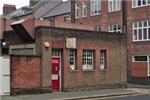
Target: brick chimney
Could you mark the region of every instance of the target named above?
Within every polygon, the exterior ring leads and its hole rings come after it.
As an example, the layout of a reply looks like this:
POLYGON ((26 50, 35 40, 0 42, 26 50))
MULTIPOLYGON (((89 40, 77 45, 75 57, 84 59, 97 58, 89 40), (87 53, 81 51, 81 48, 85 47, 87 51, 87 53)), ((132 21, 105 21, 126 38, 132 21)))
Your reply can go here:
POLYGON ((16 10, 16 5, 6 4, 4 4, 3 9, 3 15, 6 15, 11 13, 16 10))
POLYGON ((30 0, 30 6, 33 6, 38 2, 41 0, 30 0))

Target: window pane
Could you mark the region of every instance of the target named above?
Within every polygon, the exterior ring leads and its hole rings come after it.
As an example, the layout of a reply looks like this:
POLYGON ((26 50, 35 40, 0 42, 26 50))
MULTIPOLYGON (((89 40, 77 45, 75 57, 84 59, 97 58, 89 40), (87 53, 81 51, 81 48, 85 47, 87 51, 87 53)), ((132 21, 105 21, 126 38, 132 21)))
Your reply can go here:
POLYGON ((137 35, 138 37, 137 30, 134 30, 134 40, 137 40, 138 39, 137 35))
POLYGON ((134 28, 137 28, 137 24, 139 23, 135 22, 134 24, 134 28))
POLYGON ((143 30, 143 38, 146 39, 147 39, 147 29, 145 27, 143 30))
POLYGON ((141 0, 138 0, 138 6, 141 6, 141 0))
POLYGON ((148 28, 148 37, 150 40, 150 28, 148 28))
POLYGON ((147 61, 147 56, 134 56, 134 61, 147 61))
POLYGON ((143 5, 146 5, 146 0, 143 0, 143 5))
POLYGON ((144 21, 144 27, 147 27, 147 21, 144 21))
POLYGON ((142 22, 139 22, 139 27, 142 27, 142 22))
POLYGON ((149 3, 147 4, 150 4, 150 0, 146 1, 149 3))
POLYGON ((139 34, 138 32, 139 38, 139 40, 142 40, 142 31, 143 30, 139 29, 139 34))

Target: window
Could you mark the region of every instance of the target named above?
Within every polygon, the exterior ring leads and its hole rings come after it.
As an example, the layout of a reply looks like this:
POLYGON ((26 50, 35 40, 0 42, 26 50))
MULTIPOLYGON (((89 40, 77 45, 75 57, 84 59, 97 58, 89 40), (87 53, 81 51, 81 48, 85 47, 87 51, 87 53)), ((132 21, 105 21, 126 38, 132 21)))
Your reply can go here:
POLYGON ((117 32, 121 33, 122 29, 121 30, 121 25, 115 24, 111 25, 109 25, 108 30, 109 28, 109 32, 117 32))
POLYGON ((75 3, 75 18, 79 18, 79 14, 80 12, 79 11, 79 7, 78 3, 75 3))
POLYGON ((121 8, 121 0, 110 0, 108 1, 108 5, 109 9, 108 7, 109 11, 109 12, 116 11, 120 10, 121 8))
POLYGON ((150 0, 132 0, 132 6, 133 8, 145 6, 150 5, 150 0))
POLYGON ((145 41, 150 40, 150 21, 142 21, 140 22, 134 22, 133 25, 133 41, 145 41))
POLYGON ((93 69, 94 63, 94 50, 83 50, 82 58, 83 70, 89 70, 93 69))
POLYGON ((106 50, 100 50, 100 69, 102 70, 107 69, 107 57, 106 50))
POLYGON ((55 57, 61 57, 61 49, 52 49, 52 56, 55 57))
POLYGON ((91 9, 90 7, 91 11, 90 10, 91 14, 92 15, 96 15, 100 14, 101 10, 101 0, 90 0, 90 5, 91 9))
POLYGON ((82 0, 82 16, 85 17, 87 16, 87 9, 86 0, 82 0))
POLYGON ((65 15, 64 18, 64 22, 71 22, 71 19, 69 15, 65 15))
POLYGON ((147 61, 147 56, 134 56, 133 58, 133 62, 142 62, 140 61, 144 62, 142 61, 147 61))
POLYGON ((70 68, 71 70, 75 70, 76 68, 75 69, 76 63, 76 50, 74 49, 70 49, 70 68))

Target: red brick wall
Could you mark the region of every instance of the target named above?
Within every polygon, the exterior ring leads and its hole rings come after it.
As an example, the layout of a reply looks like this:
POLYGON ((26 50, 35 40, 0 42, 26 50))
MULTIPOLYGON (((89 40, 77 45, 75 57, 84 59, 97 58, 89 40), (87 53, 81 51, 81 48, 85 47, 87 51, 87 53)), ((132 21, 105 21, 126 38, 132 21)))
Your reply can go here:
POLYGON ((96 27, 100 27, 102 31, 108 31, 108 25, 117 24, 123 25, 122 24, 122 10, 111 12, 108 11, 108 0, 101 0, 101 5, 102 3, 101 9, 101 13, 99 15, 91 16, 90 13, 90 0, 87 0, 87 17, 82 17, 82 0, 77 0, 75 1, 79 3, 80 10, 79 8, 80 12, 80 18, 76 19, 75 22, 78 23, 88 25, 92 25, 96 27))
POLYGON ((132 65, 132 69, 131 67, 132 71, 132 77, 147 77, 147 62, 133 62, 132 65))
MULTIPOLYGON (((120 86, 120 84, 125 84, 126 82, 126 57, 125 38, 121 36, 124 34, 111 33, 113 34, 107 33, 90 31, 80 30, 67 29, 55 28, 42 27, 38 27, 37 29, 36 38, 36 42, 37 52, 42 55, 43 59, 42 64, 43 62, 44 67, 42 68, 47 69, 50 67, 51 63, 46 61, 51 61, 51 48, 60 49, 62 50, 62 69, 62 89, 65 90, 75 90, 95 88, 96 89, 100 89, 100 87, 104 88, 105 87, 109 88, 108 84, 114 86, 112 85, 120 86), (69 49, 66 48, 66 37, 75 37, 77 40, 77 63, 76 67, 78 69, 74 71, 70 71, 69 62, 69 49), (94 60, 95 58, 94 70, 87 71, 83 71, 82 66, 82 53, 83 49, 91 49, 95 51, 95 55, 94 60), (107 51, 107 66, 109 68, 103 71, 100 70, 100 62, 99 57, 101 48, 102 49, 106 49, 107 51), (43 44, 46 40, 50 42, 50 46, 49 48, 45 48, 44 49, 43 44)), ((42 75, 47 78, 46 73, 49 75, 51 73, 47 70, 46 69, 42 75)), ((46 78, 46 80, 51 81, 50 79, 46 78)))
POLYGON ((40 80, 41 74, 41 64, 40 57, 28 56, 11 56, 11 88, 14 89, 27 89, 38 88, 40 87, 40 83, 41 79, 40 80))
MULTIPOLYGON (((132 81, 132 75, 140 77, 147 77, 147 67, 144 63, 144 65, 142 65, 138 63, 136 64, 132 62, 132 56, 141 55, 148 55, 149 57, 150 53, 150 50, 149 52, 150 47, 150 43, 149 41, 137 42, 133 42, 132 24, 132 23, 138 21, 150 20, 150 6, 140 7, 136 8, 132 8, 132 1, 127 0, 127 24, 128 40, 128 80, 131 81, 132 81), (137 75, 138 74, 140 75, 137 75)), ((147 78, 143 79, 146 80, 146 79, 147 78)))

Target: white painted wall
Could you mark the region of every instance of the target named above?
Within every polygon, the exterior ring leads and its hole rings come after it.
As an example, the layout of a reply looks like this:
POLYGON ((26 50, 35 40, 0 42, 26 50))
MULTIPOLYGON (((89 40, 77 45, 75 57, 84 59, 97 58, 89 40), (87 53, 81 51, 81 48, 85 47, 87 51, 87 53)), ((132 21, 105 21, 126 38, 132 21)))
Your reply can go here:
POLYGON ((10 95, 10 58, 8 57, 0 57, 0 95, 10 95))

